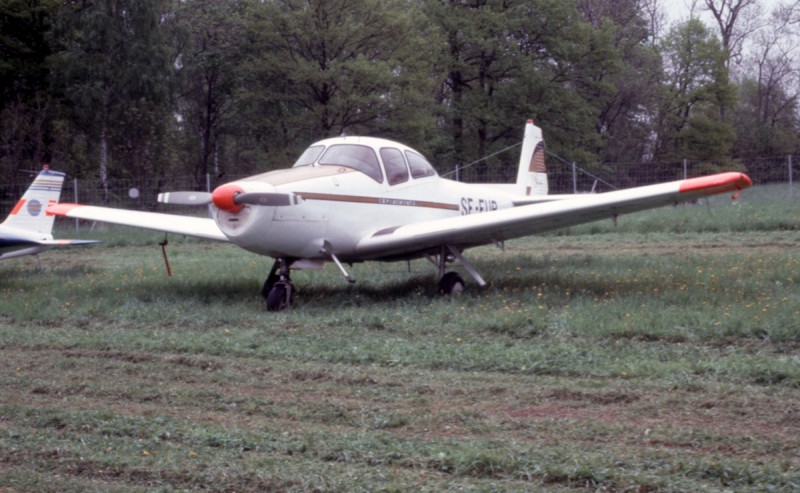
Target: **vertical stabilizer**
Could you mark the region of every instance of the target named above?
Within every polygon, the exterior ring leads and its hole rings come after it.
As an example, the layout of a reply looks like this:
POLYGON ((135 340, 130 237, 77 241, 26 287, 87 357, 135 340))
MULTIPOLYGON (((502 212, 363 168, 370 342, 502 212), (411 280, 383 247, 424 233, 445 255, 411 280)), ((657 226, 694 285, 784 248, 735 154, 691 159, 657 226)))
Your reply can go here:
POLYGON ((50 205, 57 203, 59 199, 65 174, 45 168, 37 176, 32 184, 11 211, 7 219, 3 222, 4 226, 46 234, 51 234, 55 217, 46 213, 46 208, 50 205))
POLYGON ((524 135, 518 171, 517 181, 518 193, 528 196, 548 195, 548 185, 545 161, 545 147, 541 129, 534 124, 533 120, 528 120, 525 126, 524 135))

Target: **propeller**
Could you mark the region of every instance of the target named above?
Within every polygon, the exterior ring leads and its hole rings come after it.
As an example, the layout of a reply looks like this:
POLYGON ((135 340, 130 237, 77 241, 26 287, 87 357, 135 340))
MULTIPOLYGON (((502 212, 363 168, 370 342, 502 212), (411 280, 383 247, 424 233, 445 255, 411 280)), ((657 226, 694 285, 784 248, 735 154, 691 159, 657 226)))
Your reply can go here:
POLYGON ((235 184, 227 184, 216 188, 212 193, 189 191, 181 191, 162 193, 158 195, 158 202, 181 205, 207 205, 212 203, 219 209, 234 213, 239 212, 245 204, 263 206, 285 206, 299 204, 303 199, 295 194, 268 192, 246 192, 239 186, 235 184))
POLYGON ((280 206, 297 205, 302 200, 297 194, 276 193, 248 192, 235 195, 234 200, 237 204, 259 205, 274 206, 280 206))
POLYGON ((185 191, 175 191, 175 192, 158 193, 157 201, 161 203, 184 205, 206 205, 211 203, 212 198, 212 194, 207 192, 185 191))

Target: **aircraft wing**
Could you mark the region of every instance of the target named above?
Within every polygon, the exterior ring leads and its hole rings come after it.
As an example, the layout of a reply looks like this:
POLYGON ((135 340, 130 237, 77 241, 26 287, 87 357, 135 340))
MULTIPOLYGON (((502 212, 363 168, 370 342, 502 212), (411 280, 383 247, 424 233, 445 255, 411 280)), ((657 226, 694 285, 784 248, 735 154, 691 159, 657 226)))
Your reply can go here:
POLYGON ((400 257, 426 251, 445 244, 461 248, 502 241, 625 214, 696 199, 702 197, 739 190, 751 186, 751 180, 745 174, 732 172, 691 179, 598 194, 575 196, 568 199, 521 206, 484 213, 411 224, 381 230, 361 240, 356 247, 357 256, 374 259, 400 257))
POLYGON ((46 212, 57 216, 104 222, 182 235, 227 242, 229 241, 212 219, 179 215, 128 210, 85 205, 63 203, 49 206, 46 212))

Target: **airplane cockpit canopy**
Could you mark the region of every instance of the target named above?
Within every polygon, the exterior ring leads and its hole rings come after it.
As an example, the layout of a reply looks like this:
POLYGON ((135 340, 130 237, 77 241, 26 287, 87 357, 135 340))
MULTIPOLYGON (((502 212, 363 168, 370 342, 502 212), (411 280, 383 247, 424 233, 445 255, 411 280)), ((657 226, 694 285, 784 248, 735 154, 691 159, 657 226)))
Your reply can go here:
POLYGON ((306 149, 293 165, 295 167, 318 165, 329 165, 346 167, 362 172, 379 183, 383 183, 385 175, 389 185, 396 185, 412 179, 418 179, 437 175, 436 171, 424 157, 409 148, 393 142, 379 139, 357 138, 358 143, 344 142, 340 139, 328 139, 333 142, 324 141, 313 145, 306 149))

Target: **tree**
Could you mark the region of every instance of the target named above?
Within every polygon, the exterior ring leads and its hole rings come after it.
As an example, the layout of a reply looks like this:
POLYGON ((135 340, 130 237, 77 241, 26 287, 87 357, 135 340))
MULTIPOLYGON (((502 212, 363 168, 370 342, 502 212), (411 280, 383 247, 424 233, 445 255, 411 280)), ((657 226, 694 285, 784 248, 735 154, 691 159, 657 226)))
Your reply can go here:
POLYGON ((390 132, 398 139, 414 134, 415 139, 421 135, 420 128, 429 128, 433 121, 424 111, 426 101, 429 96, 430 52, 437 47, 435 38, 425 39, 420 35, 426 24, 415 5, 401 0, 278 0, 253 5, 252 16, 255 20, 248 34, 252 44, 249 50, 252 55, 243 67, 247 81, 245 97, 252 103, 245 106, 261 113, 252 114, 252 124, 275 140, 261 143, 266 147, 295 149, 317 139, 347 133, 365 132, 377 135, 390 132))
POLYGON ((108 178, 111 171, 124 175, 141 175, 148 172, 147 168, 163 158, 163 153, 157 151, 156 140, 166 137, 162 127, 169 116, 169 83, 172 72, 163 30, 167 12, 163 0, 109 0, 97 1, 83 0, 63 4, 54 31, 55 54, 52 58, 54 84, 65 128, 61 142, 56 143, 62 153, 68 149, 68 141, 76 133, 86 134, 88 144, 97 156, 99 180, 104 197, 108 201, 108 178), (111 169, 112 157, 116 154, 117 167, 111 169))
POLYGON ((49 159, 48 143, 50 139, 49 124, 52 114, 52 105, 49 93, 50 80, 47 59, 52 54, 47 37, 59 5, 57 0, 24 1, 19 0, 8 0, 0 4, 0 104, 0 176, 6 177, 7 183, 17 185, 17 170, 21 168, 36 169, 49 159))
POLYGON ((798 107, 800 72, 798 65, 798 52, 791 10, 779 9, 773 13, 769 27, 756 33, 752 46, 742 65, 743 78, 740 84, 740 102, 737 108, 735 121, 737 136, 734 148, 736 155, 744 159, 750 166, 757 157, 780 156, 796 151, 798 144, 798 107))
POLYGON ((698 19, 691 19, 673 28, 665 39, 662 46, 665 68, 665 78, 660 101, 657 140, 655 146, 656 161, 676 161, 685 158, 707 162, 728 158, 734 136, 731 124, 720 118, 720 109, 732 106, 735 101, 735 89, 729 82, 725 61, 725 52, 719 42, 698 19))
POLYGON ((762 26, 761 15, 761 6, 758 0, 703 0, 707 11, 711 13, 719 29, 722 48, 725 54, 725 67, 730 69, 730 61, 741 59, 743 46, 747 38, 762 26))
POLYGON ((179 81, 178 95, 176 112, 180 119, 183 139, 182 154, 186 163, 193 163, 193 173, 198 186, 205 184, 206 175, 212 171, 216 175, 223 173, 220 156, 224 151, 224 136, 231 133, 237 116, 236 93, 241 85, 241 65, 245 57, 245 37, 247 29, 244 13, 247 3, 239 0, 189 0, 178 4, 175 12, 178 26, 176 35, 177 47, 175 64, 179 81))
POLYGON ((453 150, 447 157, 454 163, 470 163, 480 159, 479 176, 487 167, 503 164, 499 158, 488 162, 482 159, 519 141, 521 124, 527 117, 546 122, 548 145, 572 158, 583 157, 596 148, 594 125, 595 112, 586 97, 600 88, 587 74, 593 64, 597 70, 605 70, 607 65, 601 54, 607 48, 604 43, 591 43, 591 26, 585 24, 572 3, 551 0, 525 1, 484 0, 472 2, 426 2, 426 13, 442 32, 447 44, 439 62, 441 86, 438 100, 442 109, 453 150))
POLYGON ((597 113, 596 131, 599 137, 596 152, 599 162, 613 166, 618 183, 625 183, 628 166, 639 164, 648 153, 647 144, 658 105, 658 90, 662 74, 660 59, 654 45, 655 33, 650 30, 657 21, 657 6, 654 1, 628 0, 623 2, 604 0, 584 0, 578 3, 584 17, 592 26, 593 45, 606 46, 605 51, 598 54, 605 62, 605 69, 599 70, 595 69, 602 64, 594 63, 586 69, 586 76, 595 81, 598 90, 588 96, 597 113))

